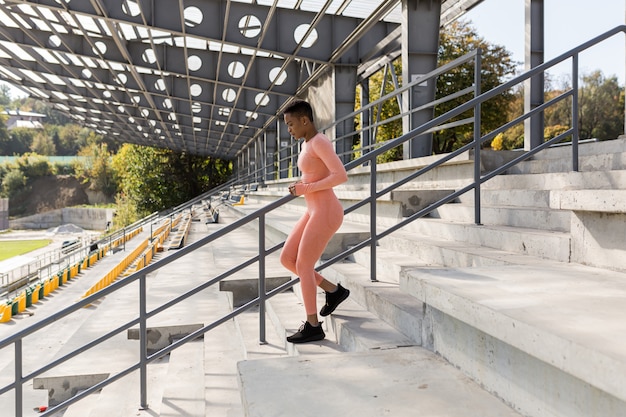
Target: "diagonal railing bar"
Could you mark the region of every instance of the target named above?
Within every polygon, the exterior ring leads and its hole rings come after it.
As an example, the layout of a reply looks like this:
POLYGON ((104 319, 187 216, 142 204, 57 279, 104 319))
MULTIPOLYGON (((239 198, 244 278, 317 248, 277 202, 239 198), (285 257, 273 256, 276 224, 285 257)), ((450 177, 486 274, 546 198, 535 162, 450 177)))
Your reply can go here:
MULTIPOLYGON (((379 100, 387 100, 413 86, 434 78, 458 66, 474 60, 475 70, 474 88, 455 93, 458 97, 474 92, 474 97, 442 115, 395 139, 376 146, 374 150, 346 164, 346 171, 369 163, 370 177, 370 195, 343 211, 348 214, 365 205, 370 204, 370 237, 327 260, 315 269, 320 271, 370 245, 372 262, 370 268, 376 273, 375 252, 376 241, 389 235, 473 189, 478 193, 482 184, 524 160, 570 136, 572 140, 573 171, 578 167, 578 136, 577 115, 578 103, 577 80, 574 80, 572 89, 527 112, 513 120, 481 136, 480 108, 481 104, 568 59, 572 58, 572 71, 577 77, 579 53, 617 34, 626 32, 626 25, 621 25, 486 92, 479 92, 481 52, 477 50, 437 69, 379 100), (376 204, 378 198, 438 167, 470 149, 475 149, 475 172, 473 182, 457 190, 389 227, 376 229, 376 204), (454 126, 474 122, 474 141, 426 166, 421 168, 379 191, 376 188, 376 157, 406 141, 438 128, 454 126), (540 116, 542 111, 572 96, 572 127, 566 131, 484 175, 479 172, 481 145, 501 133, 531 117, 540 116), (471 110, 475 113, 472 120, 449 121, 453 118, 471 110)), ((294 199, 296 196, 286 195, 228 224, 163 258, 60 311, 0 341, 0 349, 14 344, 15 356, 14 382, 0 388, 0 395, 13 389, 15 393, 15 417, 22 417, 23 386, 26 382, 44 373, 136 325, 140 324, 140 345, 138 362, 41 414, 42 417, 50 416, 136 370, 140 372, 141 406, 147 409, 147 365, 177 348, 258 305, 263 313, 266 300, 292 287, 300 281, 297 277, 267 292, 262 282, 258 297, 250 301, 164 348, 148 355, 146 343, 147 337, 147 320, 249 266, 259 263, 259 279, 265 281, 265 258, 283 247, 284 241, 265 249, 265 231, 266 215, 294 199), (138 317, 130 321, 24 376, 22 367, 23 339, 84 307, 139 280, 139 308, 138 317), (258 253, 186 292, 149 311, 146 307, 146 279, 147 275, 256 220, 259 222, 259 242, 258 253)), ((238 185, 251 178, 259 178, 256 172, 228 183, 173 209, 169 213, 187 209, 197 202, 238 185)), ((377 101, 335 122, 340 123, 378 105, 382 101, 377 101)), ((260 317, 259 339, 264 342, 264 317, 260 317)), ((151 222, 159 216, 152 216, 141 221, 151 222)))

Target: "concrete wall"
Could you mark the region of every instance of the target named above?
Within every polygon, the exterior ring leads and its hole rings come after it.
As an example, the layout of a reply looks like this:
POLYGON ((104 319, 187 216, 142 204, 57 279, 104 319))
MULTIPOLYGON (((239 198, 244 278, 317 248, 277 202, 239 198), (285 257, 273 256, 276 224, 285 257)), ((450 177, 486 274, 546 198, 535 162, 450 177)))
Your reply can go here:
POLYGON ((5 198, 1 199, 0 200, 0 231, 5 230, 9 228, 9 200, 5 198))
POLYGON ((12 229, 46 229, 59 226, 65 224, 73 224, 87 230, 105 230, 107 223, 113 219, 114 209, 92 208, 64 208, 21 218, 9 221, 9 227, 12 229))

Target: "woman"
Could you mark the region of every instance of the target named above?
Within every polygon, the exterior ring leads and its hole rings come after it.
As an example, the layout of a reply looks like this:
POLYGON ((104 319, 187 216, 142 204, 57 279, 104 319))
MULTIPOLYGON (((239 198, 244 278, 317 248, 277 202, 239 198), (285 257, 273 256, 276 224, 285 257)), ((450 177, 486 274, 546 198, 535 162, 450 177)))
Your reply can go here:
POLYGON ((320 315, 326 316, 332 313, 340 303, 349 296, 349 290, 326 280, 314 269, 326 246, 343 222, 343 209, 332 188, 348 180, 344 166, 335 152, 332 144, 326 136, 318 132, 315 126, 312 109, 309 103, 301 100, 296 100, 289 104, 284 113, 284 121, 291 135, 297 139, 304 139, 298 159, 298 166, 302 173, 301 180, 289 186, 289 192, 296 196, 304 196, 307 208, 306 212, 295 225, 284 245, 280 258, 282 265, 300 277, 303 298, 307 319, 296 333, 286 338, 290 343, 303 343, 325 339, 325 335, 317 315, 316 294, 318 285, 326 292, 326 303, 320 311, 320 315))

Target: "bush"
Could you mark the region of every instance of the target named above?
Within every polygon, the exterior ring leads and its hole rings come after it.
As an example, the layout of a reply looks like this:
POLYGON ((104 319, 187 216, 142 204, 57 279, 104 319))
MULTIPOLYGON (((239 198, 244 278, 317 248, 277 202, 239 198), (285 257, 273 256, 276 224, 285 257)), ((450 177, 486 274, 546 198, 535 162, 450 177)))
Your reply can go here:
POLYGON ((4 177, 2 181, 2 192, 3 196, 8 197, 13 197, 18 193, 24 190, 26 186, 27 180, 26 176, 19 170, 14 169, 8 172, 4 177))
POLYGON ((53 168, 54 172, 58 175, 75 175, 76 171, 75 166, 71 163, 64 163, 58 162, 54 164, 53 168))
POLYGON ((38 155, 33 153, 27 153, 16 160, 17 168, 29 179, 33 179, 35 178, 54 174, 53 167, 45 156, 38 155))

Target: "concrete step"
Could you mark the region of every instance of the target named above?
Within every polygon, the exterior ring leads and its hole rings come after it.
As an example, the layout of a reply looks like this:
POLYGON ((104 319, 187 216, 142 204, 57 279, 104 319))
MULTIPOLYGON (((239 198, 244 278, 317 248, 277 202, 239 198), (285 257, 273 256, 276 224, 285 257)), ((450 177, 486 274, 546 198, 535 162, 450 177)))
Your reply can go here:
MULTIPOLYGON (((617 139, 602 141, 580 141, 578 151, 580 156, 588 156, 621 153, 626 149, 626 137, 617 138, 617 139)), ((572 153, 572 149, 571 145, 565 145, 563 146, 553 146, 533 156, 533 160, 544 159, 542 160, 571 158, 572 153)))
MULTIPOLYGON (((525 228, 563 232, 569 232, 571 224, 571 211, 567 210, 556 210, 547 208, 503 206, 497 207, 487 205, 483 202, 480 214, 481 223, 488 225, 500 225, 525 228)), ((447 204, 438 208, 431 213, 430 217, 470 223, 475 221, 475 210, 473 204, 447 204)))
POLYGON ((205 392, 204 345, 203 340, 199 339, 186 343, 170 353, 170 361, 165 381, 166 386, 164 392, 160 412, 160 417, 176 417, 180 416, 193 417, 206 417, 205 392))
POLYGON ((417 347, 408 347, 363 352, 263 360, 239 363, 239 372, 247 417, 286 416, 312 417, 323 416, 352 416, 367 417, 394 416, 503 417, 519 417, 520 415, 506 406, 503 402, 489 394, 455 368, 432 353, 417 347))
POLYGON ((545 231, 534 229, 525 229, 507 226, 489 225, 478 225, 471 223, 454 222, 430 218, 422 218, 409 224, 405 228, 406 232, 427 236, 454 242, 458 242, 515 253, 522 255, 526 255, 563 262, 570 262, 570 242, 571 238, 568 233, 553 231, 545 231))
MULTIPOLYGON (((481 205, 487 206, 504 207, 502 206, 515 207, 538 208, 546 209, 550 207, 550 191, 541 189, 521 189, 499 190, 483 189, 481 192, 481 205)), ((473 205, 475 199, 474 192, 470 191, 460 196, 458 201, 467 205, 473 205)))
POLYGON ((504 190, 523 189, 536 190, 565 190, 588 189, 626 189, 626 170, 620 170, 616 169, 608 171, 573 172, 573 171, 564 172, 529 174, 514 174, 500 175, 493 178, 482 185, 481 190, 487 190, 499 189, 504 190))
POLYGON ((626 296, 626 274, 578 265, 556 263, 550 266, 515 265, 457 269, 417 269, 405 271, 401 278, 401 288, 426 304, 425 315, 432 329, 431 348, 490 391, 496 393, 524 415, 535 417, 544 416, 569 417, 626 415, 626 344, 623 300, 626 296))
MULTIPOLYGON (((532 159, 514 166, 508 170, 508 173, 515 174, 530 174, 552 172, 565 172, 573 170, 571 155, 566 157, 536 156, 532 159)), ((579 155, 579 171, 605 171, 613 169, 622 170, 626 168, 626 152, 619 150, 611 153, 607 153, 584 155, 579 155)))
MULTIPOLYGON (((369 268, 363 266, 356 263, 342 262, 333 265, 323 271, 325 277, 334 282, 341 282, 343 286, 350 289, 350 299, 369 312, 402 334, 408 341, 398 340, 394 343, 398 346, 402 343, 409 343, 413 345, 421 345, 423 336, 423 304, 411 296, 400 291, 398 283, 400 273, 388 280, 378 274, 378 280, 374 282, 369 279, 369 268)), ((339 314, 333 314, 332 319, 341 319, 349 314, 343 312, 339 314)), ((405 264, 398 269, 406 268, 409 264, 405 264)))
POLYGON ((98 393, 90 396, 70 406, 64 413, 62 417, 115 417, 160 415, 160 406, 164 390, 168 380, 166 378, 169 366, 169 355, 149 365, 148 382, 148 403, 151 409, 145 410, 140 409, 140 378, 138 370, 111 384, 98 393))

